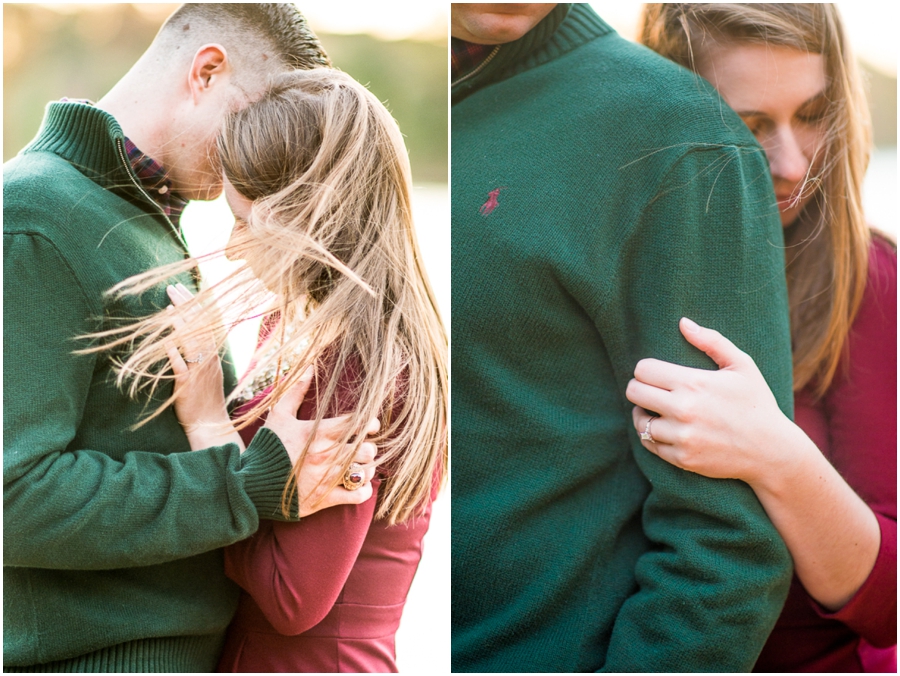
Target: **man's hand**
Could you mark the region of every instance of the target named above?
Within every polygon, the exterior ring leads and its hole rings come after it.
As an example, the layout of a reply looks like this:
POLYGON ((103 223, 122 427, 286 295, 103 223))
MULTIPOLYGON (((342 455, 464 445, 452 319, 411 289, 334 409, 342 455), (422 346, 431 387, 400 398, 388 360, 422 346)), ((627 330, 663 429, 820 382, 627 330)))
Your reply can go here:
MULTIPOLYGON (((340 480, 347 468, 337 460, 341 447, 338 442, 346 428, 348 416, 322 420, 311 441, 297 480, 299 515, 303 517, 325 508, 342 504, 360 504, 371 498, 373 493, 371 481, 374 476, 376 448, 374 443, 364 441, 352 461, 363 466, 358 470, 364 474, 362 486, 352 491, 343 487, 340 480)), ((313 432, 314 421, 297 420, 297 412, 312 381, 313 371, 309 368, 297 384, 290 388, 269 413, 265 426, 277 435, 284 445, 293 463, 297 462, 303 449, 313 432)), ((366 436, 376 433, 380 427, 380 422, 373 418, 362 432, 366 436)))

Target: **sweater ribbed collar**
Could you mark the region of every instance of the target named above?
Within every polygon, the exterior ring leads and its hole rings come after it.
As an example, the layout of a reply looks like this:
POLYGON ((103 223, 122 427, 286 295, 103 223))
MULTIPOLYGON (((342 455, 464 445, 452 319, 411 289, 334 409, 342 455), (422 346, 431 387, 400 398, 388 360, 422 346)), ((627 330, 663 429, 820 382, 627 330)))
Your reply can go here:
POLYGON ((568 4, 560 3, 535 27, 518 40, 501 45, 489 62, 474 76, 459 80, 451 89, 452 103, 456 104, 479 89, 555 59, 591 40, 614 31, 585 3, 568 4))
POLYGON ((107 112, 89 103, 69 100, 49 103, 40 129, 36 137, 22 152, 51 152, 68 161, 87 177, 102 187, 130 201, 153 205, 152 213, 163 218, 183 245, 183 240, 178 226, 158 211, 162 208, 137 185, 140 179, 133 173, 125 145, 126 138, 117 120, 107 112))
POLYGON ((108 189, 132 182, 118 149, 124 153, 124 133, 115 118, 105 111, 89 104, 73 101, 48 103, 42 126, 36 138, 22 152, 51 152, 72 163, 84 174, 103 187, 108 189))

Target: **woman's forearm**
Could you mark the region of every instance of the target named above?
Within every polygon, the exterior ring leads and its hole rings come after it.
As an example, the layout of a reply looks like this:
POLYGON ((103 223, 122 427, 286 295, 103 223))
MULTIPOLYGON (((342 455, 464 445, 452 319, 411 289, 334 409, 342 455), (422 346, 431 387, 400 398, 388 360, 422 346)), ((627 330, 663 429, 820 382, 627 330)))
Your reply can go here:
POLYGON ((843 607, 863 584, 873 569, 880 547, 880 528, 873 512, 843 479, 800 428, 793 425, 790 461, 777 471, 769 472, 751 485, 769 517, 783 538, 793 558, 797 576, 810 596, 827 609, 834 611, 843 607))
POLYGON ((233 443, 237 445, 243 454, 245 447, 243 441, 229 419, 219 423, 199 423, 189 426, 185 426, 185 432, 192 451, 233 443))

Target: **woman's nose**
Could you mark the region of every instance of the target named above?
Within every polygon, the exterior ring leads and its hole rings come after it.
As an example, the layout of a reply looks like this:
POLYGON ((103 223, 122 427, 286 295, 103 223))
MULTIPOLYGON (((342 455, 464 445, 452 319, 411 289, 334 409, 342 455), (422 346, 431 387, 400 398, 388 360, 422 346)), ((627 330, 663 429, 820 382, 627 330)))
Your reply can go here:
POLYGON ((240 248, 241 242, 240 238, 243 227, 243 224, 236 220, 233 227, 228 241, 225 248, 225 255, 226 259, 232 262, 242 259, 240 248))
POLYGON ((796 133, 789 127, 779 129, 769 138, 766 149, 773 177, 794 183, 799 183, 807 177, 811 159, 797 137, 796 133))

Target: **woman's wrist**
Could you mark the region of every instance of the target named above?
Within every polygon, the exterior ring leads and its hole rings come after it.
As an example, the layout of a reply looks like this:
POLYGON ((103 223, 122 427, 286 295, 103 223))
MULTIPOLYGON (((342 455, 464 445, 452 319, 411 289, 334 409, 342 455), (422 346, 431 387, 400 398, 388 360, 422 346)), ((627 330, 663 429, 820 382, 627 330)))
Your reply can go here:
POLYGON ((747 482, 761 500, 765 497, 778 500, 785 499, 792 489, 803 476, 807 476, 816 462, 825 460, 818 449, 801 428, 784 416, 783 421, 770 444, 772 448, 768 457, 769 461, 762 464, 759 472, 752 480, 747 482))
POLYGON ((192 451, 233 443, 237 445, 242 453, 245 449, 242 439, 231 423, 230 418, 220 421, 198 423, 185 427, 185 433, 187 437, 192 451))

